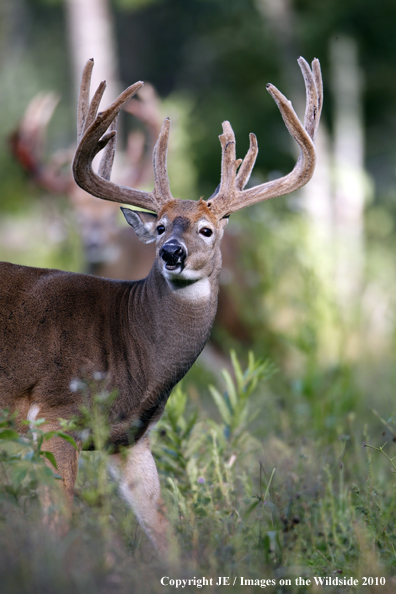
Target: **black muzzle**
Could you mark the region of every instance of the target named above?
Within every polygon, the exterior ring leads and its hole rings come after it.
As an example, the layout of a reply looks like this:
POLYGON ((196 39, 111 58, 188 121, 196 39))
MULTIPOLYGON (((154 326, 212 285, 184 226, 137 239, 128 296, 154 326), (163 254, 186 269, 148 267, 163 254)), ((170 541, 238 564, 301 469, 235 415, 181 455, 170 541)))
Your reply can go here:
POLYGON ((175 269, 179 266, 184 266, 184 262, 186 258, 186 252, 184 248, 180 243, 176 242, 167 242, 161 247, 159 254, 160 256, 166 264, 166 268, 169 270, 175 269))

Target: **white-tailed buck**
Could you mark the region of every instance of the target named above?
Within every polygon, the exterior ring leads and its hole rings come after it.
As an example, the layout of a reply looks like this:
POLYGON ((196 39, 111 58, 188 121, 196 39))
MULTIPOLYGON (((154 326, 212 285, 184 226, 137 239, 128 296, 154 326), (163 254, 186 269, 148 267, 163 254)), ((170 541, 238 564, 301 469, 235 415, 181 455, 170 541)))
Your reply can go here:
MULTIPOLYGON (((155 245, 142 243, 134 232, 119 224, 119 207, 116 203, 104 200, 99 201, 79 187, 74 180, 71 169, 75 146, 54 152, 47 161, 43 155, 47 132, 47 128, 59 99, 53 92, 39 94, 31 100, 18 126, 9 139, 11 152, 36 186, 53 195, 67 196, 75 218, 82 245, 86 272, 104 278, 130 280, 138 280, 147 276, 155 259, 155 245)), ((145 83, 136 96, 123 105, 123 110, 135 116, 144 127, 144 133, 140 130, 130 131, 127 141, 125 165, 119 175, 123 185, 139 187, 152 181, 151 155, 162 125, 160 100, 152 86, 145 83)), ((220 278, 221 289, 219 293, 217 313, 214 326, 220 329, 220 334, 228 336, 246 345, 251 345, 253 338, 251 329, 244 321, 235 300, 235 293, 247 288, 247 279, 237 260, 237 255, 240 248, 241 234, 227 233, 227 228, 221 244, 224 274, 220 278)), ((205 361, 217 369, 223 346, 215 342, 216 352, 212 349, 206 354, 205 361)))
MULTIPOLYGON (((6 263, 1 263, 0 308, 0 406, 19 411, 19 419, 46 418, 48 430, 58 428, 58 419, 78 415, 82 396, 72 390, 71 381, 77 378, 92 379, 99 373, 105 375, 107 388, 118 392, 109 414, 111 455, 119 471, 121 493, 133 508, 140 522, 158 550, 166 555, 168 525, 162 507, 158 477, 149 442, 149 432, 161 415, 171 391, 193 364, 208 339, 216 312, 221 261, 220 244, 229 215, 243 208, 300 188, 311 179, 315 165, 314 141, 322 108, 322 84, 319 62, 315 59, 311 69, 302 57, 299 62, 305 81, 307 97, 304 125, 298 119, 289 101, 272 84, 266 87, 278 106, 289 132, 299 145, 300 154, 293 171, 280 179, 245 189, 257 155, 256 136, 250 134, 250 148, 243 160, 236 160, 235 139, 230 123, 223 122, 221 180, 217 192, 206 201, 173 199, 165 166, 170 120, 164 121, 153 155, 154 189, 149 193, 114 184, 110 179, 115 147, 116 119, 122 107, 143 85, 139 82, 125 90, 107 110, 97 113, 105 82, 101 84, 89 103, 89 91, 93 60, 88 61, 83 73, 78 110, 78 145, 73 164, 74 179, 83 189, 97 197, 146 209, 151 212, 122 209, 126 219, 143 242, 156 242, 156 259, 147 278, 138 282, 116 281, 79 274, 25 267, 6 263), (92 170, 92 160, 104 148, 98 174, 92 170), (130 446, 127 458, 120 458, 120 446, 130 446)), ((54 453, 67 495, 71 504, 77 471, 78 454, 69 443, 54 437, 47 446, 54 453)))

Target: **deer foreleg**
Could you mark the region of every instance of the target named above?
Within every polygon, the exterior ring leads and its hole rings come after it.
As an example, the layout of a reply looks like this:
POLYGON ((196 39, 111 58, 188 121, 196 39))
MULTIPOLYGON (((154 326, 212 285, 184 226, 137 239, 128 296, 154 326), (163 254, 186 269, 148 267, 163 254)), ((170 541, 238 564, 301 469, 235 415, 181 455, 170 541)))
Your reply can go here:
POLYGON ((165 514, 165 508, 161 496, 159 479, 155 463, 152 455, 148 436, 144 436, 130 449, 126 458, 119 454, 112 455, 111 460, 112 464, 111 470, 119 482, 120 494, 132 508, 139 522, 152 542, 158 553, 164 560, 169 558, 169 548, 170 526, 165 514))
MULTIPOLYGON (((55 458, 57 466, 56 471, 50 461, 46 460, 47 465, 62 478, 59 485, 56 496, 48 486, 42 486, 40 496, 44 513, 44 522, 56 536, 64 536, 68 531, 72 513, 74 489, 78 468, 78 462, 79 452, 69 443, 59 437, 54 437, 44 443, 43 449, 52 452, 55 458)), ((59 426, 53 427, 46 425, 45 427, 47 431, 54 430, 59 430, 59 426)))

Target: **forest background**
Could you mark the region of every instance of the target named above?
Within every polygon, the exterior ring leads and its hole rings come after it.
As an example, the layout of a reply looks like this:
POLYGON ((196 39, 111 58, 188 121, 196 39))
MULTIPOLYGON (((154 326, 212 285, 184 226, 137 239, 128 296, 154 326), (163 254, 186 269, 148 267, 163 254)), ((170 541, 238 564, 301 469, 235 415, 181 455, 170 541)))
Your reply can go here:
MULTIPOLYGON (((394 464, 396 432, 394 417, 396 315, 396 140, 396 4, 389 0, 207 0, 2 0, 0 7, 0 259, 22 264, 92 272, 77 209, 67 190, 55 190, 38 175, 52 166, 54 156, 74 145, 77 89, 84 61, 94 56, 97 76, 110 82, 103 104, 108 104, 121 89, 138 80, 149 81, 158 95, 157 110, 161 118, 171 116, 172 128, 168 160, 172 193, 183 198, 209 197, 219 183, 221 121, 230 120, 236 135, 238 158, 246 153, 250 131, 258 136, 259 154, 252 181, 256 184, 289 172, 296 158, 296 149, 265 86, 270 81, 289 97, 301 117, 304 109, 304 89, 296 58, 320 59, 326 96, 318 139, 318 166, 312 182, 300 192, 252 207, 231 217, 222 289, 227 295, 230 316, 219 316, 209 347, 170 400, 166 417, 154 438, 161 478, 176 531, 190 560, 182 575, 237 575, 241 568, 252 578, 275 577, 277 591, 305 591, 303 587, 281 585, 281 579, 317 575, 386 578, 388 586, 395 568, 394 464), (40 92, 56 92, 60 100, 43 139, 36 145, 39 168, 27 173, 12 153, 16 130, 30 101, 40 92), (365 444, 380 448, 386 443, 384 451, 371 451, 365 444)), ((70 539, 55 546, 45 539, 37 517, 37 486, 43 466, 36 439, 24 445, 32 459, 19 452, 12 433, 12 419, 4 415, 3 481, 0 540, 3 553, 0 569, 9 588, 63 591, 127 591, 150 568, 152 579, 146 591, 159 591, 161 570, 133 519, 116 497, 114 484, 98 481, 105 462, 97 455, 95 476, 83 460, 76 496, 76 513, 70 539), (38 554, 34 543, 46 543, 38 554)), ((118 172, 125 168, 127 134, 144 132, 144 151, 151 146, 144 123, 125 114, 121 122, 118 172)), ((60 172, 69 176, 67 158, 60 172)), ((151 179, 144 179, 141 186, 150 189, 151 179)))

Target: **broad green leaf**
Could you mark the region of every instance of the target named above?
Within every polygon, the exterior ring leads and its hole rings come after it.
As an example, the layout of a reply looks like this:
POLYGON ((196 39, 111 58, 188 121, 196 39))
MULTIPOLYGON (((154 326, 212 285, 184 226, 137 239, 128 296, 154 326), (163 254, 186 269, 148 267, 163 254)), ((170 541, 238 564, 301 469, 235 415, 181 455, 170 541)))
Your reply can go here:
POLYGON ((46 442, 47 441, 54 437, 59 437, 70 443, 77 451, 78 447, 74 439, 69 435, 61 431, 50 431, 43 434, 43 438, 46 442))
POLYGON ((49 451, 41 451, 42 455, 46 457, 54 467, 56 469, 58 469, 55 457, 53 453, 49 451))
POLYGON ((47 422, 45 418, 40 418, 32 421, 27 421, 27 425, 28 423, 30 427, 39 427, 47 422))
POLYGON ((46 441, 50 440, 50 439, 56 435, 57 435, 57 431, 53 430, 55 431, 50 431, 43 434, 43 440, 46 441))
POLYGON ((17 440, 19 437, 19 433, 12 429, 4 429, 0 431, 0 439, 7 440, 17 440))
POLYGON ((56 435, 60 437, 69 443, 77 450, 78 450, 78 446, 73 438, 69 435, 63 432, 58 431, 57 433, 56 431, 56 435))

